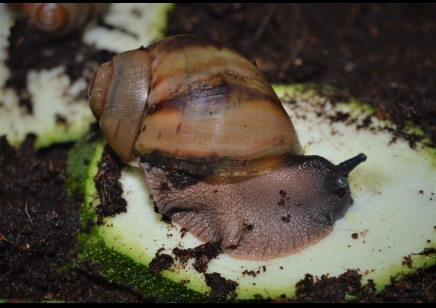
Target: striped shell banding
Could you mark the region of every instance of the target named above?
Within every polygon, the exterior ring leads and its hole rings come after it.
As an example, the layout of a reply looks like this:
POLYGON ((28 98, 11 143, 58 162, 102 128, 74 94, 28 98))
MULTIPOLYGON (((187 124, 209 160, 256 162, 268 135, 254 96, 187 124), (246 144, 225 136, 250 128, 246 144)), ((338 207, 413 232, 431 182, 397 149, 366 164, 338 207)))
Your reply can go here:
POLYGON ((277 96, 264 76, 253 64, 237 52, 211 40, 201 39, 195 36, 184 35, 166 38, 155 43, 148 47, 120 54, 101 66, 91 84, 90 104, 94 114, 100 121, 101 131, 111 131, 105 135, 111 145, 124 161, 132 160, 136 154, 147 160, 151 154, 163 164, 192 174, 205 175, 225 175, 237 173, 243 174, 267 171, 284 164, 291 155, 302 155, 302 150, 292 123, 277 96), (120 100, 129 102, 129 108, 118 108, 120 100))

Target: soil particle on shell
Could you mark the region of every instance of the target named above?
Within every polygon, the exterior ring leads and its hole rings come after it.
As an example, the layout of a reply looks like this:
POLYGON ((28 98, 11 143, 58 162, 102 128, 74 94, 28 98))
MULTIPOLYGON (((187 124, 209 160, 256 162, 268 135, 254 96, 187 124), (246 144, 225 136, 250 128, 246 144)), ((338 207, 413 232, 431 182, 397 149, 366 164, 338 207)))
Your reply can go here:
POLYGON ((124 165, 119 157, 114 152, 109 145, 106 145, 101 160, 98 165, 99 168, 97 174, 94 179, 101 203, 96 208, 96 212, 98 216, 97 224, 102 224, 105 216, 114 216, 119 213, 127 211, 127 203, 125 199, 121 197, 123 190, 119 179, 122 168, 124 165))

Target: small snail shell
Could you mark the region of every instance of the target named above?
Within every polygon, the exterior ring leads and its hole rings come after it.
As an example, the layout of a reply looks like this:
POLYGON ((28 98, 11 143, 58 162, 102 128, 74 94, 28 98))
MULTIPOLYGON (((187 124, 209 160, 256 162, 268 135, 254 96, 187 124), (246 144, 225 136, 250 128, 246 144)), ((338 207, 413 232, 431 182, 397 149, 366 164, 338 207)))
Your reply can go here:
POLYGON ((268 259, 293 253, 321 239, 331 232, 334 221, 342 217, 352 201, 347 179, 349 172, 367 157, 361 154, 337 166, 318 156, 303 156, 301 146, 291 121, 271 86, 255 65, 238 53, 215 41, 188 35, 180 35, 162 39, 147 47, 121 53, 99 67, 90 84, 89 93, 91 110, 100 123, 101 130, 111 146, 124 161, 130 162, 138 155, 157 208, 204 241, 221 241, 223 250, 237 258, 268 259))
POLYGON ((54 38, 63 37, 81 29, 87 22, 101 14, 106 8, 108 4, 94 3, 88 3, 84 4, 78 3, 16 3, 8 5, 15 12, 18 17, 30 19, 39 30, 54 38))

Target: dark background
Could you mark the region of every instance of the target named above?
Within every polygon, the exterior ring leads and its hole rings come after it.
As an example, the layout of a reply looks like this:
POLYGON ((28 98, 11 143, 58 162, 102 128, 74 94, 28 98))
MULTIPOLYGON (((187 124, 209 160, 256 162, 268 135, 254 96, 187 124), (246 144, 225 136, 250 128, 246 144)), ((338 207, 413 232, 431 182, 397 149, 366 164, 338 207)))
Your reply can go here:
MULTIPOLYGON (((390 120, 402 128, 408 120, 420 128, 436 144, 436 4, 332 4, 328 5, 298 4, 207 4, 203 5, 179 4, 169 17, 168 35, 191 33, 216 39, 256 61, 258 67, 272 83, 328 83, 344 91, 344 100, 352 95, 378 108, 377 117, 390 120)), ((38 301, 45 299, 59 299, 76 302, 129 302, 154 300, 139 294, 127 286, 117 286, 79 270, 68 270, 60 274, 55 270, 69 263, 75 256, 75 238, 80 229, 77 213, 81 199, 69 200, 64 186, 66 158, 72 144, 54 146, 35 153, 32 146, 34 138, 30 136, 19 150, 11 148, 3 137, 0 141, 0 297, 38 301)), ((356 301, 436 302, 436 268, 422 269, 400 282, 396 282, 383 293, 375 296, 373 284, 360 285, 358 272, 349 272, 337 278, 320 277, 318 281, 308 276, 299 283, 300 297, 295 301, 343 301, 345 293, 356 295, 356 301)))

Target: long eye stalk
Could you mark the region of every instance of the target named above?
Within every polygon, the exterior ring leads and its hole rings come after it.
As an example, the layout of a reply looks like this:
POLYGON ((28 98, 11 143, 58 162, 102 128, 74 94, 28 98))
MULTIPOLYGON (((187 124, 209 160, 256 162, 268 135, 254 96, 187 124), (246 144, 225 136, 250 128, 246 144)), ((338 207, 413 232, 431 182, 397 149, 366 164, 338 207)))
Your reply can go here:
POLYGON ((361 153, 356 156, 339 164, 338 167, 343 171, 348 174, 349 173, 356 167, 361 163, 367 160, 367 156, 365 154, 361 153))

